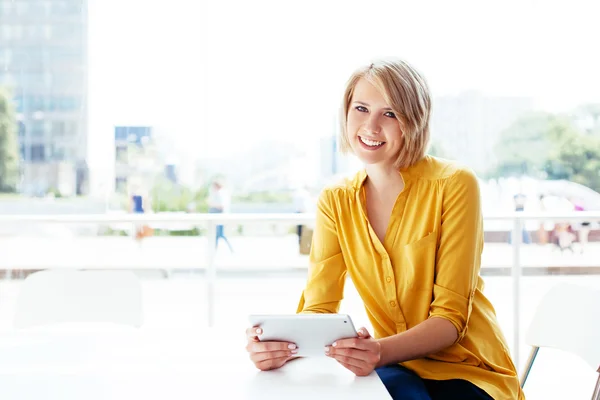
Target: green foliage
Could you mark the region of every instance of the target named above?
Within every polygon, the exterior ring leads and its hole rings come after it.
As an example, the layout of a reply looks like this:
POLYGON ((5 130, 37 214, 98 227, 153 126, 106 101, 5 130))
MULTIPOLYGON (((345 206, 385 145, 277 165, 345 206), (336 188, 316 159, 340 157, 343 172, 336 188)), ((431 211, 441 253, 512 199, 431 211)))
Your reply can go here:
POLYGON ((287 203, 292 202, 292 194, 287 192, 279 192, 259 191, 257 192, 252 192, 242 195, 234 196, 234 201, 248 203, 287 203))
POLYGON ((19 176, 19 160, 18 137, 18 128, 16 118, 16 113, 9 92, 5 90, 0 89, 0 192, 16 192, 19 176))
POLYGON ((534 113, 528 114, 519 119, 503 132, 495 150, 498 163, 486 176, 491 177, 501 177, 526 175, 542 179, 565 179, 580 183, 600 192, 600 135, 591 134, 593 129, 582 130, 577 123, 582 120, 588 121, 587 127, 600 120, 600 107, 589 106, 580 108, 575 118, 547 113, 534 113))
POLYGON ((187 187, 174 183, 164 177, 157 179, 151 191, 151 201, 153 212, 176 212, 180 211, 197 212, 208 212, 207 200, 208 194, 208 187, 203 187, 195 193, 187 187))
POLYGON ((555 159, 562 145, 567 142, 577 133, 572 123, 566 118, 547 113, 531 113, 520 118, 501 134, 501 138, 495 149, 499 163, 489 175, 494 176, 512 176, 527 175, 540 178, 546 178, 546 166, 549 160, 555 159))
POLYGON ((591 136, 578 135, 578 136, 571 138, 569 142, 564 144, 559 151, 556 158, 549 161, 546 168, 549 178, 554 179, 567 179, 582 184, 600 192, 600 138, 591 136))

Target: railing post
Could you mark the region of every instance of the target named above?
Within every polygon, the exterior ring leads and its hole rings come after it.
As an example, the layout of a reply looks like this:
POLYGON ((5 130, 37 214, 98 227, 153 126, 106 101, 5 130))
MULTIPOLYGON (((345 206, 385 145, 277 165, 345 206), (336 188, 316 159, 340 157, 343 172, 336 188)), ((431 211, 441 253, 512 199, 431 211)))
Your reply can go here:
POLYGON ((215 297, 216 275, 216 268, 214 260, 216 253, 216 222, 210 219, 207 224, 206 251, 206 288, 207 298, 206 296, 207 304, 207 323, 209 328, 214 327, 215 317, 215 297))
POLYGON ((512 239, 513 263, 511 272, 512 279, 513 301, 513 359, 515 364, 519 369, 520 334, 520 285, 521 273, 520 250, 523 232, 523 222, 520 216, 515 216, 514 221, 512 235, 512 239))

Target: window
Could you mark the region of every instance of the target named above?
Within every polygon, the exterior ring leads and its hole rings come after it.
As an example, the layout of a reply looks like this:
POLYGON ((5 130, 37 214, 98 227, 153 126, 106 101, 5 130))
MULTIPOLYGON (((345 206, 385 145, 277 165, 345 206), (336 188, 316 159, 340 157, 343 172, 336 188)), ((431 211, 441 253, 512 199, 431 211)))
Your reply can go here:
POLYGON ((123 177, 117 177, 115 180, 115 191, 118 193, 125 194, 127 191, 127 178, 123 177))
POLYGON ((45 149, 44 145, 40 144, 36 144, 38 145, 32 145, 30 148, 30 160, 34 162, 45 161, 45 149))
POLYGON ((0 34, 0 39, 7 41, 11 40, 12 39, 12 35, 13 29, 12 31, 12 26, 6 25, 5 25, 1 27, 0 34))
POLYGON ((16 11, 17 15, 21 16, 27 14, 30 8, 30 4, 26 1, 17 1, 16 4, 16 11))
POLYGON ((4 2, 0 2, 0 16, 9 16, 13 13, 14 7, 14 3, 11 1, 2 1, 4 2))
POLYGON ((51 132, 53 137, 61 137, 65 135, 65 122, 63 121, 56 121, 52 122, 51 132))
POLYGON ((61 146, 53 146, 52 148, 52 152, 51 159, 57 161, 63 161, 65 158, 65 148, 61 146))
POLYGON ((57 24, 52 27, 53 40, 60 40, 62 41, 67 40, 71 40, 77 38, 81 35, 82 27, 80 22, 76 22, 74 23, 67 23, 57 24))
POLYGON ((126 146, 118 146, 120 147, 116 147, 115 157, 117 162, 124 163, 125 165, 128 161, 128 147, 126 146))
POLYGON ((49 24, 45 24, 43 28, 44 36, 45 39, 48 40, 52 38, 53 27, 49 24))
POLYGON ((13 53, 12 49, 8 48, 0 48, 0 66, 4 65, 4 69, 7 70, 9 65, 11 64, 12 58, 12 53, 13 53))
POLYGON ((44 136, 46 126, 45 121, 41 120, 35 120, 31 122, 31 132, 34 137, 40 137, 44 136))
POLYGON ((76 136, 78 131, 79 126, 77 121, 65 121, 64 125, 65 127, 65 136, 71 137, 71 138, 76 136))

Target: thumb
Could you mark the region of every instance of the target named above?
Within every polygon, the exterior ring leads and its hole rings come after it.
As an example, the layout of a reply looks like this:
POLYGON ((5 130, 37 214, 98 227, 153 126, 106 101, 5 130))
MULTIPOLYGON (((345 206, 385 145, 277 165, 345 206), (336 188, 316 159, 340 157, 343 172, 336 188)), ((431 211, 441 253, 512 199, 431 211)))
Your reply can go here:
POLYGON ((371 336, 367 329, 365 327, 361 327, 358 331, 358 334, 360 338, 370 338, 371 336))

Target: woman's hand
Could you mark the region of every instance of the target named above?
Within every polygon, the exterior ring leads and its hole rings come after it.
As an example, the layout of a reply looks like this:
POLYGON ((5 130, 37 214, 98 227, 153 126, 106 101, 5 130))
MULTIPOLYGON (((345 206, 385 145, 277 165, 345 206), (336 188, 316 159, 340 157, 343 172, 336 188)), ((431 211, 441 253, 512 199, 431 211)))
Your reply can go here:
POLYGON ((371 337, 366 328, 363 327, 358 330, 359 337, 339 340, 335 342, 330 346, 326 347, 325 351, 328 356, 335 359, 346 368, 354 373, 358 376, 367 376, 376 368, 381 358, 381 345, 377 340, 371 337))
POLYGON ((250 358, 257 368, 264 371, 280 368, 289 360, 295 357, 297 350, 295 343, 283 342, 261 342, 257 336, 263 333, 261 327, 253 327, 246 330, 247 338, 247 343, 246 350, 250 353, 250 358))

